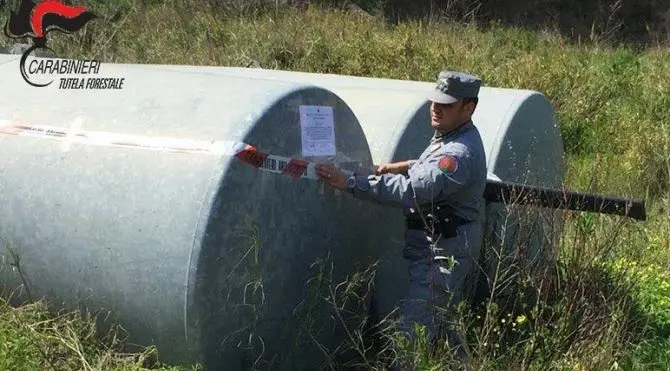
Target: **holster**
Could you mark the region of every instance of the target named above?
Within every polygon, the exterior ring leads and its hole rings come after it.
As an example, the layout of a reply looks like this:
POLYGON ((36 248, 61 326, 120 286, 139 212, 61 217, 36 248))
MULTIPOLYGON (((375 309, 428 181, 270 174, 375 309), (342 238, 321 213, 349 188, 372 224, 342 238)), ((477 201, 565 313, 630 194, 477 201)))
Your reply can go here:
POLYGON ((433 212, 428 212, 420 213, 413 210, 408 214, 406 216, 406 229, 422 230, 430 235, 439 234, 446 238, 449 238, 457 236, 457 227, 472 221, 464 219, 456 215, 450 210, 445 207, 435 206, 433 212))

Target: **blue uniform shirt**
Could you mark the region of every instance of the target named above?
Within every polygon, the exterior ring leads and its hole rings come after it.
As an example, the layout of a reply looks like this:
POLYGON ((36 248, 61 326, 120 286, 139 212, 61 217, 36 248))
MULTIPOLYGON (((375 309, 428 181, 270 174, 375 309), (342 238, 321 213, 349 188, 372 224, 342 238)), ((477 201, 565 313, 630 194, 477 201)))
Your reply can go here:
POLYGON ((425 211, 432 210, 431 205, 447 206, 459 217, 469 220, 477 220, 484 211, 484 193, 486 182, 486 157, 481 137, 477 128, 470 121, 454 131, 443 135, 437 135, 432 138, 429 145, 418 159, 411 160, 408 174, 352 175, 347 180, 347 190, 357 198, 376 202, 385 205, 401 207, 408 213, 410 209, 425 211))

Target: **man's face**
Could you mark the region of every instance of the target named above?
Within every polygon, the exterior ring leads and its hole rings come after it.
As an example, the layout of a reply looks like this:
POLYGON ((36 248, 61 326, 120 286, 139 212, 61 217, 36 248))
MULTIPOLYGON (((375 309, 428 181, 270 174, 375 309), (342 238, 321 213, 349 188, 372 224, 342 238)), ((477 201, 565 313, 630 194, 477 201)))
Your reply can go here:
POLYGON ((473 111, 474 104, 470 103, 466 105, 462 100, 449 104, 444 104, 433 102, 431 102, 431 125, 434 129, 442 131, 448 131, 470 119, 473 111))

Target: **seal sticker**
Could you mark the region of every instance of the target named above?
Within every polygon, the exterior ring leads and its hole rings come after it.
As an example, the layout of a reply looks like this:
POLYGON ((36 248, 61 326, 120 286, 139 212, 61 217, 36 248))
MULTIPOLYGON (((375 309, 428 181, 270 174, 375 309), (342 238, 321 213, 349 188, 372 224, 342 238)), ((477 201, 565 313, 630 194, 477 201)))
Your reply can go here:
POLYGON ((440 170, 444 173, 449 175, 453 174, 457 171, 458 167, 458 163, 456 157, 450 155, 446 155, 439 159, 438 166, 440 170))

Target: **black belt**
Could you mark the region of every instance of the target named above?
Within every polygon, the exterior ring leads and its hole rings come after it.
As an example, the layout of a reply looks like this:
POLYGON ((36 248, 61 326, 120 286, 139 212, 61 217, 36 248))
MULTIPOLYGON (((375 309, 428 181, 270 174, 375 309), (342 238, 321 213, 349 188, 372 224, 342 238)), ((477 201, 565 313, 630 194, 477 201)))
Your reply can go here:
POLYGON ((423 230, 430 234, 440 234, 447 238, 457 236, 457 227, 471 222, 471 220, 462 218, 443 208, 437 207, 434 213, 425 213, 421 214, 417 212, 410 213, 406 217, 406 228, 412 230, 423 230))

